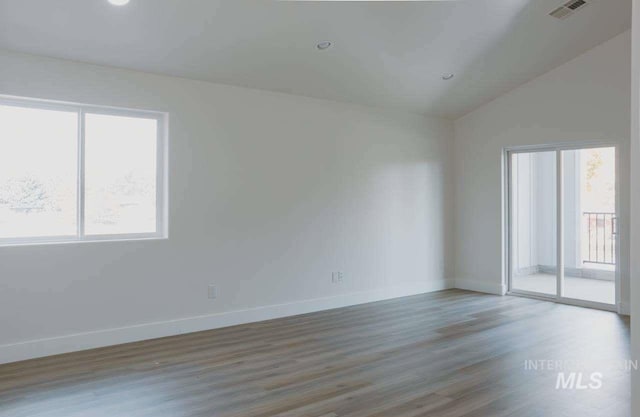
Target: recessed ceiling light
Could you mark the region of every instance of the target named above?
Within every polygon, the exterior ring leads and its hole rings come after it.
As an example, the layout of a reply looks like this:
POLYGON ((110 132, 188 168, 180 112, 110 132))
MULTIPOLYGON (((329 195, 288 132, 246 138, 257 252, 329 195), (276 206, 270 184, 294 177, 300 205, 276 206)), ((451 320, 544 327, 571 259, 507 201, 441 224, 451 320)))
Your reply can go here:
POLYGON ((129 0, 108 0, 110 4, 117 6, 122 6, 127 4, 131 1, 129 0))
POLYGON ((317 49, 320 50, 325 50, 332 46, 332 43, 329 41, 320 41, 316 46, 317 49))
POLYGON ((455 77, 453 76, 456 74, 450 73, 446 74, 443 74, 442 77, 443 80, 450 80, 455 77))

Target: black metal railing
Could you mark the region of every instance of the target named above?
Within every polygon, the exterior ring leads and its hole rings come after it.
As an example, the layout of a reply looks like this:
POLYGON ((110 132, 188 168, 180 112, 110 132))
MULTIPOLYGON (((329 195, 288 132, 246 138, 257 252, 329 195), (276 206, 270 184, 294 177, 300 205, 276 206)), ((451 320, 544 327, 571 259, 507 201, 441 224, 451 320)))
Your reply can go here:
POLYGON ((617 221, 615 213, 597 212, 584 212, 583 214, 587 222, 588 244, 588 253, 587 258, 582 262, 594 264, 616 265, 616 245, 617 221))

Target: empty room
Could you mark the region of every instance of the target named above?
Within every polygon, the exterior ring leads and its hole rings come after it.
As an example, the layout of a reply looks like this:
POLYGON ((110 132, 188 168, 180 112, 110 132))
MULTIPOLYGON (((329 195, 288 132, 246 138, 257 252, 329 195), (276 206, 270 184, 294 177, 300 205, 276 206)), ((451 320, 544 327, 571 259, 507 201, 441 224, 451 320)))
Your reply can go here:
POLYGON ((280 1, 187 0, 0 0, 0 417, 640 417, 640 243, 640 0, 280 1))

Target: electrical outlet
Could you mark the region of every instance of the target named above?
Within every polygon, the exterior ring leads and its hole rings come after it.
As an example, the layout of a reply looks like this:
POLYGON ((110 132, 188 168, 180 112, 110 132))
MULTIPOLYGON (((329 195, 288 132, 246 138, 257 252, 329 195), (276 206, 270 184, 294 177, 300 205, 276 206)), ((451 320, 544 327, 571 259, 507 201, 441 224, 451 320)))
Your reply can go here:
POLYGON ((216 299, 217 297, 217 290, 215 286, 216 285, 209 285, 208 288, 208 298, 211 299, 216 299))
POLYGON ((332 272, 332 276, 331 281, 333 284, 339 284, 343 282, 343 273, 338 271, 334 272, 332 272))

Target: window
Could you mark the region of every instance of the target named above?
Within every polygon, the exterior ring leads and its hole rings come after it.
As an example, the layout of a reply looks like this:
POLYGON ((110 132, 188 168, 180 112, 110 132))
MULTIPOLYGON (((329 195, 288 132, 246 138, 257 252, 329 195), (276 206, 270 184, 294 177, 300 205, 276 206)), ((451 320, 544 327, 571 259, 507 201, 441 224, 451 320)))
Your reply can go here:
POLYGON ((71 241, 109 240, 163 237, 166 229, 165 190, 165 115, 160 113, 101 108, 92 106, 60 104, 29 100, 0 98, 0 244, 71 241))

